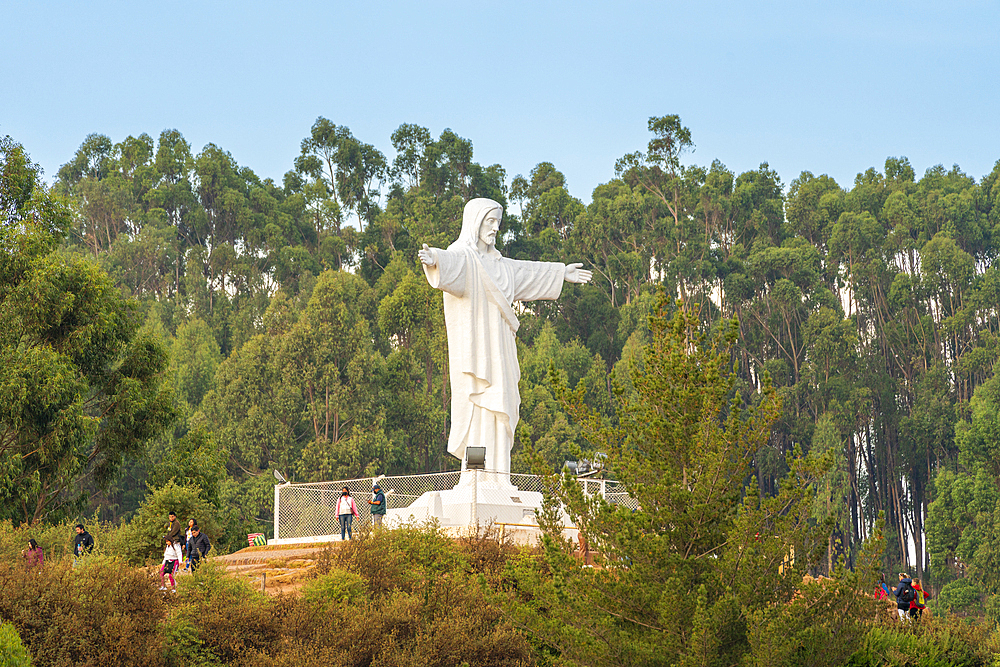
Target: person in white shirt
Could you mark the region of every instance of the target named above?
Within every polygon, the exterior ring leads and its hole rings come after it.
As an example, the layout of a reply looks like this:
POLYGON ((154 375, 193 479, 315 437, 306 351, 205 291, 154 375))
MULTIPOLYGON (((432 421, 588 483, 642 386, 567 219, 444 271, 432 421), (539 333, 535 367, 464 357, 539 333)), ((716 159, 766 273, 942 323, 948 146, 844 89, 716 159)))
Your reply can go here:
POLYGON ((161 566, 161 585, 160 590, 167 590, 163 580, 165 574, 168 578, 172 589, 176 589, 176 584, 173 573, 176 569, 179 562, 182 558, 179 547, 168 538, 165 541, 165 546, 163 562, 161 566))
POLYGON ((337 512, 341 529, 341 540, 352 539, 352 522, 354 517, 358 517, 359 515, 354 499, 350 494, 349 488, 345 486, 342 491, 342 496, 338 499, 337 506, 337 512))

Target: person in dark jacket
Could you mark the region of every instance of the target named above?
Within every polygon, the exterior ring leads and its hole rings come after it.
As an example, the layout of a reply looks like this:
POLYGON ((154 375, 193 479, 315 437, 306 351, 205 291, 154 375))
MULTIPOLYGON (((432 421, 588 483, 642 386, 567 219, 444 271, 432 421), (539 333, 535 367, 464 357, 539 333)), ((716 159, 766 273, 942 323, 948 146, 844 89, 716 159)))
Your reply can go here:
POLYGON ((374 526, 379 527, 386 513, 386 499, 384 493, 382 492, 378 483, 373 486, 373 497, 369 500, 370 510, 374 526))
POLYGON ((74 545, 73 549, 74 557, 74 564, 76 564, 81 557, 86 554, 90 554, 93 550, 94 546, 94 539, 85 529, 84 524, 80 523, 74 526, 77 534, 74 539, 74 545))
POLYGON ((178 519, 173 511, 170 511, 168 515, 169 523, 166 538, 170 540, 173 545, 183 545, 184 532, 178 519))
POLYGON ((192 526, 192 536, 188 544, 188 552, 191 564, 192 573, 196 570, 200 564, 201 559, 205 557, 211 548, 211 545, 206 535, 202 533, 197 525, 192 526))
POLYGON ((893 595, 897 598, 897 613, 901 619, 908 619, 908 617, 911 602, 915 599, 916 593, 912 585, 912 579, 905 573, 899 573, 899 583, 893 591, 893 595))

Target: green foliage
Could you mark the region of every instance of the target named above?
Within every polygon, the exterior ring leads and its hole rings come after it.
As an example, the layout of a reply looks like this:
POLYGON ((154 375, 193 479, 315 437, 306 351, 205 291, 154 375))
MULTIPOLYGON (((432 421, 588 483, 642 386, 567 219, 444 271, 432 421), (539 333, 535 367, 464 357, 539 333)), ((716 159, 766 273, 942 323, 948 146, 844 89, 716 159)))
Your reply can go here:
MULTIPOLYGON (((79 263, 88 256, 131 301, 127 309, 161 325, 148 333, 175 354, 163 374, 174 385, 175 398, 161 403, 152 377, 132 377, 114 397, 94 397, 87 387, 104 386, 69 370, 56 347, 26 355, 7 347, 23 371, 0 380, 0 432, 8 433, 21 396, 45 396, 37 406, 61 417, 46 460, 17 458, 37 448, 0 438, 0 491, 6 516, 19 521, 100 512, 103 519, 132 515, 150 483, 198 484, 212 503, 219 503, 228 538, 268 526, 271 499, 261 479, 274 467, 299 480, 440 470, 457 465, 445 452, 449 375, 438 293, 425 285, 414 255, 423 242, 443 248, 457 237, 465 200, 486 195, 506 205, 507 175, 501 166, 475 163, 472 140, 406 123, 392 133, 393 161, 346 127, 320 117, 304 134, 300 154, 280 183, 261 178, 216 144, 195 152, 177 129, 123 138, 88 135, 48 191, 22 148, 8 138, 2 143, 0 284, 28 278, 25 294, 44 296, 37 305, 13 294, 13 312, 54 319, 66 303, 53 299, 59 293, 76 295, 70 314, 86 316, 88 295, 96 295, 108 332, 117 327, 111 284, 79 263), (172 434, 157 438, 121 430, 157 423, 155 408, 173 405, 180 417, 172 434), (115 423, 93 421, 120 396, 130 399, 115 423), (109 456, 89 459, 96 442, 109 456), (92 403, 73 413, 74 396, 92 403), (308 309, 316 286, 322 305, 308 309)), ((702 166, 689 161, 695 138, 677 115, 648 118, 649 145, 623 158, 585 206, 555 164, 543 162, 509 182, 512 202, 499 237, 504 254, 523 260, 582 261, 595 272, 592 285, 566 287, 558 301, 530 303, 521 313, 522 427, 529 443, 553 468, 589 445, 552 393, 547 378, 550 366, 572 386, 586 377, 585 403, 615 422, 609 369, 624 392, 634 391, 627 370, 650 337, 645 323, 658 286, 701 307, 698 320, 709 331, 731 316, 739 319, 734 390, 747 397, 763 391, 769 373, 782 406, 776 422, 749 465, 763 496, 778 496, 796 446, 837 459, 818 486, 813 518, 833 523, 821 569, 829 574, 839 556, 855 567, 860 547, 886 512, 886 562, 943 584, 965 573, 991 591, 1000 590, 996 502, 986 508, 986 489, 1000 473, 991 453, 990 404, 973 393, 991 379, 998 352, 1000 165, 978 181, 956 168, 933 167, 920 176, 905 157, 893 157, 842 185, 817 170, 783 180, 768 164, 737 174, 717 160, 702 166), (974 486, 937 477, 945 469, 977 479, 974 486), (955 503, 974 498, 975 511, 955 503)), ((525 472, 531 464, 526 450, 514 452, 513 464, 525 472)), ((155 367, 158 354, 136 342, 136 353, 155 367)), ((112 373, 127 353, 120 348, 104 369, 112 373)))
POLYGON ((154 666, 163 664, 160 624, 164 616, 164 603, 152 579, 143 571, 133 569, 119 560, 96 556, 84 560, 76 567, 67 559, 30 570, 5 562, 0 564, 0 616, 14 626, 31 654, 34 665, 117 665, 154 666))
POLYGON ((874 574, 870 563, 856 576, 842 572, 832 585, 802 586, 802 574, 824 548, 830 524, 811 525, 812 488, 833 459, 788 458, 790 472, 776 497, 762 494, 753 479, 747 486, 751 458, 764 443, 780 406, 770 386, 745 403, 736 388, 730 353, 736 334, 736 323, 721 327, 712 338, 700 333, 697 314, 681 306, 668 318, 663 300, 658 314, 650 318, 651 342, 630 370, 631 392, 618 391, 617 423, 584 404, 585 387, 560 392, 591 446, 608 454, 607 464, 638 506, 634 510, 586 495, 575 479, 550 480, 572 523, 585 535, 590 548, 600 553, 600 568, 581 568, 561 537, 562 521, 549 499, 543 518, 545 557, 534 566, 510 570, 516 584, 508 611, 540 641, 574 664, 731 664, 744 658, 755 665, 777 655, 809 665, 819 658, 841 661, 852 652, 871 604, 864 602, 874 574))
POLYGON ((280 637, 280 617, 274 601, 257 591, 252 590, 244 581, 229 576, 211 562, 206 562, 192 577, 180 577, 177 594, 184 603, 172 610, 166 621, 164 634, 173 642, 165 648, 169 665, 225 665, 246 664, 247 657, 261 652, 274 653, 280 637))
POLYGON ((9 623, 4 622, 0 624, 0 667, 31 667, 31 661, 29 653, 22 643, 21 639, 13 625, 9 623))
POLYGON ((312 603, 343 604, 355 604, 363 600, 367 594, 367 581, 359 575, 347 571, 336 569, 313 580, 303 587, 303 595, 306 600, 312 603))
POLYGON ((164 649, 168 665, 355 665, 359 664, 525 666, 533 663, 528 645, 490 602, 475 578, 507 550, 493 534, 480 533, 456 544, 434 527, 409 527, 397 530, 361 531, 355 540, 327 553, 325 572, 306 584, 302 597, 267 598, 208 562, 194 576, 180 578, 177 600, 164 621, 164 649), (465 554, 494 554, 490 557, 474 559, 483 568, 468 570, 465 554))
POLYGON ((881 622, 873 626, 866 635, 863 647, 853 655, 846 664, 850 667, 872 667, 886 665, 894 666, 915 665, 922 667, 969 667, 995 664, 998 649, 997 638, 982 626, 950 618, 943 619, 925 616, 918 622, 902 625, 896 621, 881 622))
POLYGON ((114 540, 114 550, 132 564, 141 564, 150 560, 158 563, 162 558, 165 537, 168 531, 168 515, 172 510, 186 527, 187 519, 194 518, 202 531, 210 538, 214 548, 221 534, 216 508, 205 500, 197 486, 181 486, 171 480, 161 487, 151 488, 148 495, 131 521, 119 529, 114 540))
POLYGON ((978 614, 982 607, 983 603, 982 591, 976 587, 975 583, 969 578, 963 578, 951 582, 943 587, 931 606, 936 610, 965 615, 970 613, 978 614))
POLYGON ((3 518, 33 523, 55 512, 69 512, 82 501, 81 481, 88 478, 105 488, 114 479, 126 457, 141 455, 145 443, 174 418, 169 393, 162 385, 167 355, 159 343, 139 334, 133 306, 123 298, 109 277, 94 264, 53 250, 68 217, 64 204, 44 189, 35 170, 19 150, 4 142, 2 177, 11 181, 0 186, 0 191, 17 194, 5 207, 0 225, 0 371, 0 495, 3 518))

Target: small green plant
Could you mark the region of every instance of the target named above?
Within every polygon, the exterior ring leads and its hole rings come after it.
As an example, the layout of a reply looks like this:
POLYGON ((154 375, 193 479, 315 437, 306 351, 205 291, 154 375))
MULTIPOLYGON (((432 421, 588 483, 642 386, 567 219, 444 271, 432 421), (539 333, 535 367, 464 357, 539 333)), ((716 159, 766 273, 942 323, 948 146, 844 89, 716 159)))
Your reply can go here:
POLYGON ((0 626, 0 667, 31 667, 31 661, 29 653, 22 643, 19 635, 13 625, 9 623, 2 623, 0 626))
POLYGON ((368 592, 365 579, 356 574, 342 570, 335 570, 320 576, 306 584, 303 588, 303 596, 307 601, 323 605, 334 604, 355 604, 367 597, 368 592))

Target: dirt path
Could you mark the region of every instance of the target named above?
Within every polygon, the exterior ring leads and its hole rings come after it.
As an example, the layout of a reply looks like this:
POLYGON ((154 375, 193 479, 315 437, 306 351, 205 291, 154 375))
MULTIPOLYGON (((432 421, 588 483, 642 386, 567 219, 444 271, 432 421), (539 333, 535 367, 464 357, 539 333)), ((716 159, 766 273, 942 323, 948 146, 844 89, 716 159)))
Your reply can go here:
POLYGON ((310 579, 317 560, 330 546, 336 547, 338 543, 322 543, 306 545, 290 545, 274 547, 250 547, 231 554, 213 557, 212 561, 226 568, 228 574, 244 578, 253 587, 269 594, 295 593, 310 579))

